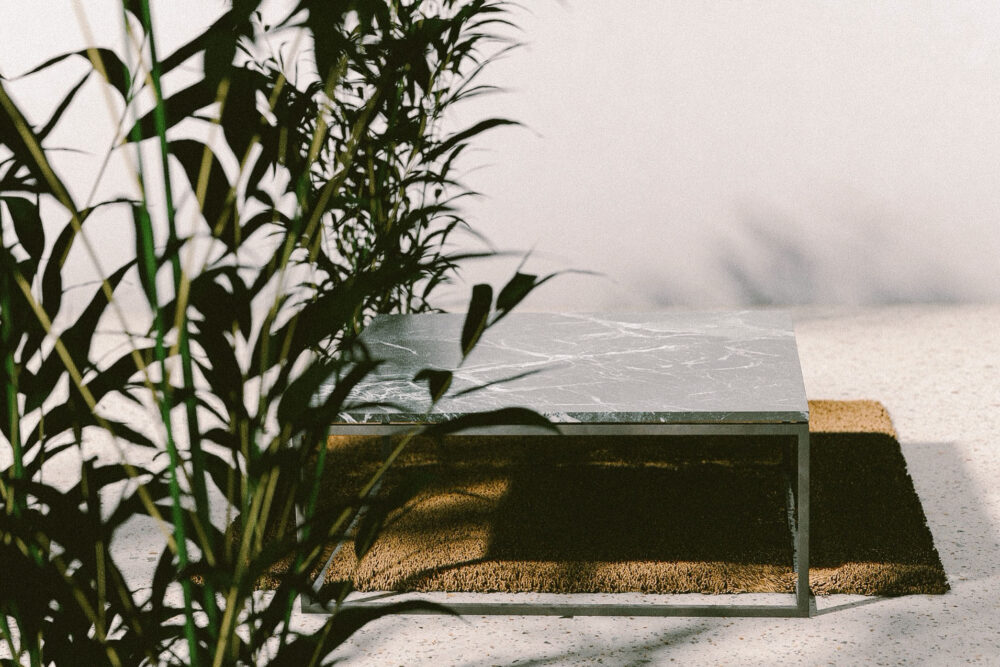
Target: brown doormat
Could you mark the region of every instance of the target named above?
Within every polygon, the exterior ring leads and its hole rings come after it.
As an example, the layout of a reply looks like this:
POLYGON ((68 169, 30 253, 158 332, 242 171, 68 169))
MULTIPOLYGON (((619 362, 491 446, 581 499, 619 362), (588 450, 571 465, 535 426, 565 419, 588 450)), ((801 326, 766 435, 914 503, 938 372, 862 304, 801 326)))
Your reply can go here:
MULTIPOLYGON (((619 592, 678 593, 793 592, 792 543, 787 521, 784 454, 789 439, 769 438, 672 436, 590 437, 502 437, 451 437, 442 441, 414 440, 389 474, 381 494, 390 498, 417 484, 420 490, 390 515, 371 551, 358 563, 350 542, 336 556, 327 581, 353 579, 357 590, 513 592, 619 592)), ((810 401, 812 508, 810 581, 814 594, 892 595, 946 592, 949 586, 886 410, 874 401, 810 401)), ((379 442, 371 437, 331 437, 331 473, 322 495, 327 503, 345 502, 378 466, 379 442)))

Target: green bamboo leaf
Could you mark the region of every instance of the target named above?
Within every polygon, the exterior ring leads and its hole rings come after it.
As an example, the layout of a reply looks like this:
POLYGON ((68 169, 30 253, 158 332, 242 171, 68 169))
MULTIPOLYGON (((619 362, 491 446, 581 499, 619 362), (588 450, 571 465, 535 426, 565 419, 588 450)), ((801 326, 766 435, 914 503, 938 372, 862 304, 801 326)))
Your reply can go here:
POLYGON ((473 288, 469 306, 462 330, 460 343, 463 357, 468 355, 479 339, 485 328, 492 303, 493 296, 492 287, 487 284, 477 284, 473 288))

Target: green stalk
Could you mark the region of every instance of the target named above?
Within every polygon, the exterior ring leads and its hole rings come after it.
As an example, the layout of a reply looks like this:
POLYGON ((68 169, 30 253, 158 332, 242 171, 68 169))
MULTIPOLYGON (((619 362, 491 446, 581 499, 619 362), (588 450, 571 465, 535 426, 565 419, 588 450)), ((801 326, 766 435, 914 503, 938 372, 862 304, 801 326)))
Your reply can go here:
MULTIPOLYGON (((193 473, 191 482, 196 506, 196 515, 203 526, 210 524, 208 497, 205 475, 206 466, 200 439, 200 429, 194 392, 193 364, 190 349, 188 325, 186 310, 178 308, 178 341, 181 360, 183 384, 186 390, 185 407, 188 426, 189 446, 192 462, 193 473)), ((166 137, 166 117, 161 85, 161 68, 157 53, 148 0, 142 0, 143 25, 148 34, 151 59, 151 75, 156 103, 154 110, 154 120, 159 142, 164 181, 166 211, 168 226, 168 246, 175 248, 169 257, 173 274, 175 296, 180 304, 180 295, 182 290, 183 272, 177 248, 176 212, 174 207, 169 169, 169 148, 166 137)), ((214 590, 206 583, 206 610, 211 620, 215 620, 214 590)))
MULTIPOLYGON (((4 354, 3 360, 5 377, 4 391, 7 414, 10 427, 9 439, 11 444, 13 457, 13 478, 19 481, 24 475, 23 454, 20 437, 19 408, 17 399, 18 389, 11 328, 12 308, 10 299, 11 287, 7 270, 5 269, 0 272, 0 341, 4 354)), ((11 498, 6 501, 10 503, 8 512, 15 516, 20 516, 23 502, 22 491, 15 489, 11 498)), ((2 230, 0 230, 0 244, 2 244, 2 230)), ((4 261, 13 260, 9 257, 4 257, 4 261)))
MULTIPOLYGON (((185 568, 188 560, 184 527, 184 513, 181 504, 178 472, 182 465, 172 434, 169 412, 171 390, 167 375, 164 341, 166 324, 163 320, 155 287, 156 260, 151 223, 145 203, 145 189, 143 189, 144 202, 140 218, 140 237, 143 263, 150 278, 148 289, 156 331, 155 353, 161 368, 161 414, 167 429, 167 446, 170 463, 170 488, 172 503, 172 515, 177 543, 179 569, 185 568)), ((175 244, 176 238, 175 213, 169 171, 169 150, 166 138, 165 106, 160 79, 161 70, 156 51, 155 40, 148 0, 141 0, 142 27, 148 36, 151 61, 151 74, 155 98, 154 119, 160 146, 161 162, 164 181, 166 211, 168 223, 168 247, 172 247, 171 263, 174 274, 175 294, 179 287, 181 270, 175 244)), ((199 487, 206 499, 204 480, 199 474, 204 468, 200 454, 199 432, 196 417, 192 420, 194 411, 193 396, 186 401, 189 431, 189 441, 195 475, 192 485, 198 511, 207 517, 207 504, 199 494, 199 487)), ((185 633, 189 647, 191 664, 198 665, 198 651, 190 581, 186 578, 181 579, 185 608, 185 633)), ((193 389, 190 364, 190 352, 187 342, 187 324, 184 318, 179 331, 185 388, 193 389)), ((211 604, 206 604, 206 609, 213 617, 214 598, 212 594, 211 604)))
MULTIPOLYGON (((188 560, 184 523, 184 514, 181 502, 178 470, 181 464, 172 431, 170 416, 171 390, 166 371, 166 350, 164 342, 164 324, 156 293, 155 280, 151 280, 148 289, 148 299, 153 312, 156 333, 154 346, 156 358, 161 368, 160 389, 162 396, 159 402, 160 412, 166 431, 166 445, 170 464, 169 486, 171 498, 171 516, 174 529, 179 569, 186 567, 188 560)), ((148 275, 155 276, 156 262, 151 223, 144 204, 140 212, 140 224, 138 228, 142 255, 139 259, 145 266, 148 275)), ((197 645, 194 629, 194 621, 190 581, 186 578, 182 578, 181 583, 183 592, 186 618, 185 631, 191 653, 192 665, 197 663, 197 645)))

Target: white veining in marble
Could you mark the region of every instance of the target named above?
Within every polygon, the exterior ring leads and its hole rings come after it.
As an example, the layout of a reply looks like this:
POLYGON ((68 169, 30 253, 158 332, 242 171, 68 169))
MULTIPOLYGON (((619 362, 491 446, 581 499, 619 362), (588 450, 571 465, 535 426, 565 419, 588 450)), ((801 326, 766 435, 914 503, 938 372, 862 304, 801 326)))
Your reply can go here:
MULTIPOLYGON (((564 314, 512 313, 486 333, 460 368, 460 334, 465 314, 390 315, 377 318, 361 336, 373 356, 386 362, 355 388, 341 417, 343 422, 366 423, 437 421, 463 414, 514 406, 530 407, 557 423, 676 423, 807 422, 808 410, 792 325, 783 313, 750 311, 709 313, 564 314), (430 398, 426 383, 411 380, 418 371, 427 367, 455 371, 453 385, 429 415, 430 398), (489 383, 497 383, 459 397, 462 390, 489 383)), ((332 388, 328 385, 320 393, 321 397, 332 388)))

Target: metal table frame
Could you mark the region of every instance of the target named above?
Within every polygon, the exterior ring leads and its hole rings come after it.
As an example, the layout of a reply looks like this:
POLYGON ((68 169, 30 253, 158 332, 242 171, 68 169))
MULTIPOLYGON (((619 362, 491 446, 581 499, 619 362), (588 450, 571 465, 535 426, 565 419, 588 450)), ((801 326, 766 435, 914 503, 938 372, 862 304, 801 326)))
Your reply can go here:
MULTIPOLYGON (((745 604, 681 605, 594 603, 518 603, 495 601, 445 603, 456 613, 471 615, 631 616, 810 617, 811 607, 809 584, 809 521, 810 459, 808 422, 769 423, 764 421, 748 423, 565 423, 557 425, 563 435, 706 435, 786 436, 795 438, 794 467, 789 471, 788 514, 793 543, 793 568, 796 573, 795 605, 751 605, 745 604)), ((376 435, 389 436, 413 430, 415 424, 340 423, 330 426, 329 435, 376 435)), ((521 426, 463 430, 462 435, 521 435, 547 433, 536 428, 521 426)), ((392 603, 392 594, 374 595, 365 600, 347 600, 339 608, 387 606, 392 603)), ((302 597, 301 606, 302 612, 330 614, 332 610, 318 602, 302 597)), ((333 556, 316 579, 316 591, 323 581, 333 556)), ((482 597, 487 598, 492 594, 484 593, 482 597)))

